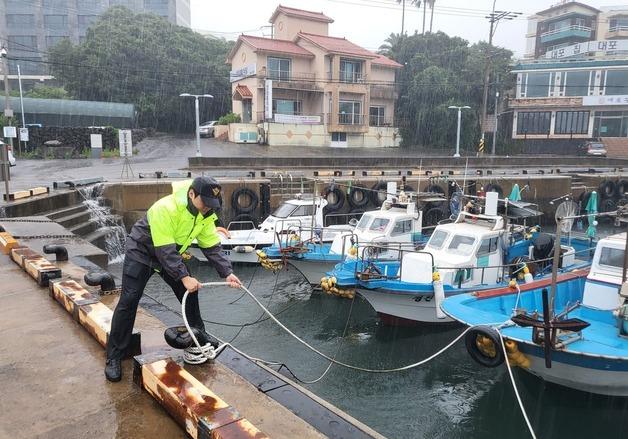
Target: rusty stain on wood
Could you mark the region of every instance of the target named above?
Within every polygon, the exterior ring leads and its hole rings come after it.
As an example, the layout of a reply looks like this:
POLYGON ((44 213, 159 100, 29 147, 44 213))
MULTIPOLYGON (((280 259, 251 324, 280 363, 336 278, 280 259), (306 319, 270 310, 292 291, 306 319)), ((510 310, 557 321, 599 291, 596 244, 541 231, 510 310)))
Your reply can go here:
POLYGON ((0 232, 0 250, 3 254, 7 255, 12 251, 10 250, 19 246, 18 242, 9 233, 5 232, 0 232))

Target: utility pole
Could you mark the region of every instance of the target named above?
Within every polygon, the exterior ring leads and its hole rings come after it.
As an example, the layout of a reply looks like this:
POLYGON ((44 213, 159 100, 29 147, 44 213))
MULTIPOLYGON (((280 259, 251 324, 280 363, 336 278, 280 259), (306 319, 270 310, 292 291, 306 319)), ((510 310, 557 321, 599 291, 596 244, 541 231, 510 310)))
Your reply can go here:
POLYGON ((501 11, 496 11, 495 8, 496 0, 493 0, 492 12, 488 16, 484 17, 489 20, 490 24, 488 46, 486 52, 486 57, 484 69, 483 86, 483 97, 481 111, 481 123, 482 139, 485 138, 488 97, 489 75, 490 74, 492 54, 491 53, 493 37, 500 19, 511 20, 522 14, 521 12, 501 11))
MULTIPOLYGON (((10 127, 13 114, 10 104, 10 95, 9 72, 9 68, 7 56, 8 54, 6 49, 3 45, 0 49, 0 59, 2 62, 4 76, 5 98, 5 107, 4 114, 8 119, 10 127)), ((2 153, 2 159, 4 162, 4 175, 6 199, 9 200, 9 160, 7 147, 4 145, 2 153)), ((11 149, 13 149, 13 139, 10 138, 11 149)))
POLYGON ((401 32, 402 37, 404 34, 405 9, 405 0, 402 0, 402 19, 401 32))

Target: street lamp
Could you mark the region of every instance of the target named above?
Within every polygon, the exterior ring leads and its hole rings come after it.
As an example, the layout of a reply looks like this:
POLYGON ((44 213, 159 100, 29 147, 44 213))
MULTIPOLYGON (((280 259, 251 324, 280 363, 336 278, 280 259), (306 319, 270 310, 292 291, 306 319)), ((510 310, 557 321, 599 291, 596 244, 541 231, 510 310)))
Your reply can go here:
POLYGON ((195 97, 195 110, 196 132, 196 143, 197 147, 196 156, 201 158, 200 143, 200 133, 199 110, 199 98, 213 98, 213 96, 209 94, 198 95, 186 93, 181 93, 180 97, 195 97))
POLYGON ((456 152, 453 157, 455 158, 459 158, 460 156, 459 150, 460 142, 461 120, 461 115, 462 109, 469 109, 472 107, 466 106, 450 106, 447 108, 452 109, 457 109, 458 113, 457 124, 457 131, 456 148, 456 152))

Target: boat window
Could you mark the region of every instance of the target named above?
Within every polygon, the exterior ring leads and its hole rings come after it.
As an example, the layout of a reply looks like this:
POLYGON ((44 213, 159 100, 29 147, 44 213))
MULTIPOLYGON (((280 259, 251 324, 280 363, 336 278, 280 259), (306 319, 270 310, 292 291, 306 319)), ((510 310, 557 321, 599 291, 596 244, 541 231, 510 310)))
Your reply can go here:
POLYGON ((314 208, 313 210, 313 205, 302 205, 297 208, 290 216, 312 216, 313 214, 314 208))
POLYGON ((384 231, 390 222, 390 219, 384 218, 375 218, 372 223, 369 229, 369 230, 374 231, 384 231))
POLYGON ((498 237, 494 237, 490 238, 483 239, 478 250, 477 255, 479 256, 489 254, 494 252, 498 249, 497 248, 498 237))
POLYGON ((623 266, 624 254, 624 250, 615 248, 603 247, 600 254, 599 264, 613 267, 622 268, 623 266))
POLYGON ((404 220, 398 220, 395 224, 393 229, 391 233, 392 236, 410 233, 412 230, 412 221, 411 219, 408 219, 404 220))
POLYGON ((431 237, 430 238, 427 244, 427 247, 430 247, 436 249, 441 249, 447 238, 448 237, 448 233, 442 230, 435 230, 431 237))
POLYGON ((476 240, 474 237, 461 235, 455 235, 452 239, 449 245, 448 250, 452 253, 463 255, 470 255, 473 250, 474 245, 476 240))
POLYGON ((283 203, 274 211, 273 216, 277 217, 278 218, 287 218, 297 207, 296 205, 289 203, 283 203))
POLYGON ((356 230, 366 230, 369 224, 373 217, 371 215, 365 214, 361 217, 361 218, 359 222, 356 226, 356 230))

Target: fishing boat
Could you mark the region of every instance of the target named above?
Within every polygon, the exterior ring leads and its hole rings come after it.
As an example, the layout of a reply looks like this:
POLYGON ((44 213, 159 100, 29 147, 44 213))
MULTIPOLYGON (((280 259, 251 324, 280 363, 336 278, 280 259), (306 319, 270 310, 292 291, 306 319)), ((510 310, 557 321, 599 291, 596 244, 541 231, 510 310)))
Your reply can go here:
POLYGON ((590 269, 554 275, 555 281, 544 279, 514 288, 504 288, 488 291, 481 291, 449 297, 442 303, 442 310, 453 319, 472 327, 466 335, 465 343, 470 356, 485 367, 496 367, 507 358, 510 363, 549 382, 586 392, 607 395, 628 396, 628 285, 625 274, 626 232, 599 240, 590 269), (504 340, 505 356, 501 336, 504 340))
MULTIPOLYGON (((364 213, 359 221, 354 221, 355 228, 337 233, 331 243, 320 240, 294 240, 292 235, 286 235, 276 244, 264 250, 264 256, 274 260, 281 259, 296 269, 313 285, 319 285, 323 276, 346 258, 355 259, 356 256, 361 256, 369 244, 367 252, 376 252, 379 260, 397 259, 403 249, 414 250, 425 244, 426 238, 422 233, 422 205, 447 202, 441 194, 396 193, 396 184, 387 189, 391 196, 384 201, 379 209, 364 213)), ((303 228, 295 232, 297 236, 302 236, 303 228)), ((322 234, 326 235, 335 229, 327 229, 322 234)))
MULTIPOLYGON (((467 211, 461 211, 454 222, 437 226, 423 250, 416 251, 402 251, 399 259, 382 261, 371 256, 374 252, 365 251, 364 256, 338 264, 328 276, 340 291, 353 288, 369 302, 385 324, 396 325, 423 323, 450 323, 455 321, 440 311, 439 305, 447 297, 477 291, 493 289, 508 285, 509 281, 514 278, 529 281, 548 276, 553 265, 551 254, 556 238, 551 234, 541 232, 538 226, 528 226, 526 222, 528 218, 541 214, 527 203, 502 200, 508 209, 508 214, 498 214, 497 192, 488 192, 486 207, 468 206, 467 211), (514 224, 516 219, 523 219, 523 224, 514 224)), ((587 237, 570 236, 560 240, 560 257, 557 263, 559 273, 590 266, 591 261, 591 247, 596 244, 587 237)))
MULTIPOLYGON (((255 251, 266 248, 278 243, 282 235, 290 235, 292 231, 307 227, 303 234, 303 239, 310 239, 314 236, 319 236, 323 242, 331 242, 339 231, 347 230, 347 226, 335 226, 325 227, 324 237, 322 232, 324 223, 323 213, 328 201, 323 197, 298 194, 294 198, 285 201, 255 229, 253 222, 245 221, 230 222, 227 228, 220 230, 222 250, 232 262, 241 263, 258 263, 258 257, 255 251)), ((194 244, 188 252, 201 261, 207 261, 198 246, 194 244)))

